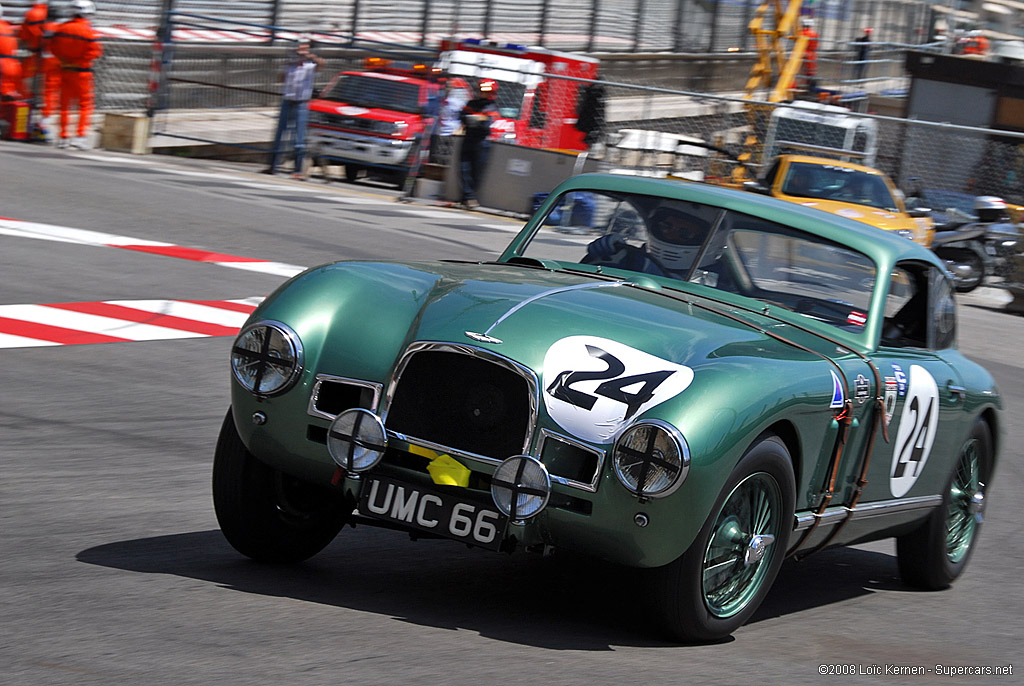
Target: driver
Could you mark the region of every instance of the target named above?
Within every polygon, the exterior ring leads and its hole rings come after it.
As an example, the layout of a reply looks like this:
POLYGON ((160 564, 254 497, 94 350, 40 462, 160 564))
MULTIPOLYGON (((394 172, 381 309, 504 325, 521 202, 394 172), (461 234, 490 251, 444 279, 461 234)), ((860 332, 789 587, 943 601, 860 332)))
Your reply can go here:
POLYGON ((638 247, 630 245, 619 233, 610 233, 600 237, 587 246, 588 262, 639 272, 680 279, 685 278, 708 233, 709 225, 705 220, 663 205, 654 211, 648 221, 648 240, 645 246, 638 247))

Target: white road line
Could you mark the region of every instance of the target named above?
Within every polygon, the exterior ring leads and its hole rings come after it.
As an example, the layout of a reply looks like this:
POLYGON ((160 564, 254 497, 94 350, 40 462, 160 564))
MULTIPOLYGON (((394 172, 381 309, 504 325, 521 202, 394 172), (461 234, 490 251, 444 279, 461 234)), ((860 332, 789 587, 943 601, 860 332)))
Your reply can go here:
POLYGON ((306 267, 276 262, 214 262, 216 265, 240 270, 256 272, 279 276, 290 277, 301 273, 307 269, 306 267))
POLYGON ((0 333, 0 349, 7 348, 43 347, 56 346, 61 345, 59 343, 23 337, 15 335, 0 333))
MULTIPOLYGON (((239 312, 202 304, 170 300, 124 300, 120 301, 103 301, 108 304, 121 306, 137 310, 229 327, 241 327, 249 316, 247 312, 239 312)), ((235 300, 230 302, 250 304, 248 300, 235 300)), ((263 298, 257 298, 253 305, 257 304, 263 298)))
POLYGON ((95 315, 81 313, 39 305, 2 305, 0 309, 0 316, 18 320, 138 341, 205 337, 206 334, 178 330, 160 326, 155 326, 95 315))

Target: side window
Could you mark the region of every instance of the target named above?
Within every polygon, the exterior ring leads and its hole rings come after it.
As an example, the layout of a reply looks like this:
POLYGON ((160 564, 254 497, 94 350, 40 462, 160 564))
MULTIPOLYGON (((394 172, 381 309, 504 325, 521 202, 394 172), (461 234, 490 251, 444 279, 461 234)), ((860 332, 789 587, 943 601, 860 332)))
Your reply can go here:
POLYGON ((901 263, 892 271, 886 303, 881 345, 892 347, 912 347, 932 349, 944 349, 955 346, 956 324, 956 313, 954 293, 949 279, 934 266, 920 263, 901 263))

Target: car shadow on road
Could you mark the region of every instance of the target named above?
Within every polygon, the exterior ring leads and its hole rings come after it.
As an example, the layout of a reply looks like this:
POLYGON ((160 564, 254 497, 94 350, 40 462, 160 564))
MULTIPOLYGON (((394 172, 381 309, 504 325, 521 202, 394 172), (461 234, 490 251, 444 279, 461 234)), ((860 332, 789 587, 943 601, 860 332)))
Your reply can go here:
MULTIPOLYGON (((454 542, 435 540, 412 542, 402 533, 361 527, 343 530, 337 539, 316 557, 297 565, 271 565, 252 562, 233 551, 218 529, 115 542, 87 549, 75 556, 79 562, 144 574, 168 574, 205 581, 246 593, 285 598, 395 617, 399 620, 426 627, 470 630, 497 640, 557 650, 610 650, 612 646, 675 646, 653 628, 645 604, 650 588, 642 572, 575 556, 503 555, 472 549, 454 542)), ((900 588, 894 556, 857 549, 827 550, 801 562, 787 561, 768 597, 748 624, 840 603, 885 588, 900 588)))

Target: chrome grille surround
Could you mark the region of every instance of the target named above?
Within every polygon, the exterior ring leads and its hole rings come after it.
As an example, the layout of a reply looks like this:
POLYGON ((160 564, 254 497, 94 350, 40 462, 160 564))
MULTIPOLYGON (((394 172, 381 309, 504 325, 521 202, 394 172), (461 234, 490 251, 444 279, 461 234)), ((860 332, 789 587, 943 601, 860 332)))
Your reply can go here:
MULTIPOLYGON (((508 358, 485 349, 470 345, 446 342, 423 341, 410 344, 401 357, 391 378, 381 409, 381 415, 387 428, 389 413, 401 384, 402 377, 414 355, 425 352, 440 352, 464 355, 496 365, 522 378, 528 387, 527 399, 529 403, 525 434, 522 440, 520 453, 529 455, 535 431, 540 399, 540 385, 537 377, 532 370, 508 358)), ((388 436, 440 452, 444 452, 456 458, 460 457, 491 465, 498 465, 509 455, 497 458, 441 444, 419 436, 413 436, 388 428, 388 436)))

